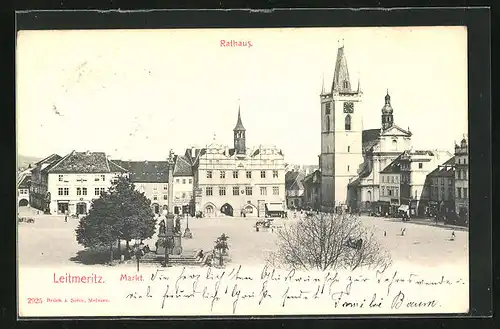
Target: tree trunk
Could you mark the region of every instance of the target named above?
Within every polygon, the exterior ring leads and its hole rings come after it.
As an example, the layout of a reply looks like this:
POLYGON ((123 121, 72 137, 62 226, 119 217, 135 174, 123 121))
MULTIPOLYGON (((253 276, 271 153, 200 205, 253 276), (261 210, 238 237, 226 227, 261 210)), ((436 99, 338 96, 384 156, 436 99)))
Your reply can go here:
POLYGON ((130 255, 129 251, 130 249, 129 244, 129 240, 126 240, 126 248, 125 253, 127 261, 129 258, 130 260, 130 255))
POLYGON ((113 262, 113 243, 110 243, 110 264, 114 263, 113 262))
POLYGON ((118 254, 121 255, 121 239, 118 239, 118 245, 117 243, 118 250, 118 254))

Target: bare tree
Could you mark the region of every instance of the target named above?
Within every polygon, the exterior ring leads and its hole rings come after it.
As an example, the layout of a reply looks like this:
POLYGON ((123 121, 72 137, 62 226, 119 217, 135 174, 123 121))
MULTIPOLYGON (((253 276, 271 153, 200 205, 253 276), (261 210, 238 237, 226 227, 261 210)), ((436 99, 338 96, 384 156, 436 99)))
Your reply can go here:
POLYGON ((277 267, 284 266, 290 266, 297 269, 348 269, 353 270, 360 267, 381 268, 389 266, 392 261, 389 253, 382 248, 370 230, 364 227, 357 216, 346 214, 329 214, 321 213, 313 216, 304 218, 296 222, 286 225, 277 231, 278 239, 278 246, 277 251, 271 254, 268 259, 269 264, 277 267))

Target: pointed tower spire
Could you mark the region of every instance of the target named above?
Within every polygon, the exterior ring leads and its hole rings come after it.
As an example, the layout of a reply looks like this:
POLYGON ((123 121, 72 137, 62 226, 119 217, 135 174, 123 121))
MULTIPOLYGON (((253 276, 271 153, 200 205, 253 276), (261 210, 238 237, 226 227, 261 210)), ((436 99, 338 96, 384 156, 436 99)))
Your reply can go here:
POLYGON ((241 115, 240 106, 238 106, 238 116, 237 123, 234 129, 233 128, 234 144, 234 150, 235 148, 237 154, 240 155, 244 155, 246 152, 246 130, 243 125, 242 122, 241 115))
POLYGON ((342 46, 338 48, 338 50, 332 86, 332 91, 339 93, 348 93, 352 92, 351 87, 351 83, 347 64, 347 60, 344 51, 344 47, 342 46))
POLYGON ((322 81, 321 94, 325 94, 325 91, 324 84, 325 86, 324 81, 324 72, 322 75, 322 81))

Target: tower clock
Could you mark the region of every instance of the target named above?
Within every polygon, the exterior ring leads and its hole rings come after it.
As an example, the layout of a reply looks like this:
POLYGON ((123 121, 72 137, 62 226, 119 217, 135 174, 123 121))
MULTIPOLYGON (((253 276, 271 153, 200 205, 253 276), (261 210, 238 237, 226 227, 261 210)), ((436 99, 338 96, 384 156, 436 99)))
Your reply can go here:
POLYGON ((354 103, 352 102, 344 102, 343 107, 343 112, 346 113, 353 113, 354 109, 354 103))

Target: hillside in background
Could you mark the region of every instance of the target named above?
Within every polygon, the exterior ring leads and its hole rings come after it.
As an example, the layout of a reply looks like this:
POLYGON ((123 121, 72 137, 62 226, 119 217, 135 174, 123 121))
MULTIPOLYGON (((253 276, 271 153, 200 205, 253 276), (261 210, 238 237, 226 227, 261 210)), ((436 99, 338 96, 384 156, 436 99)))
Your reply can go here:
POLYGON ((30 156, 18 155, 17 160, 17 170, 23 170, 27 168, 28 168, 29 164, 34 165, 34 163, 38 162, 38 161, 42 160, 42 158, 30 156))

